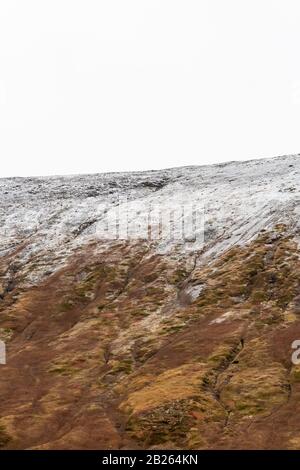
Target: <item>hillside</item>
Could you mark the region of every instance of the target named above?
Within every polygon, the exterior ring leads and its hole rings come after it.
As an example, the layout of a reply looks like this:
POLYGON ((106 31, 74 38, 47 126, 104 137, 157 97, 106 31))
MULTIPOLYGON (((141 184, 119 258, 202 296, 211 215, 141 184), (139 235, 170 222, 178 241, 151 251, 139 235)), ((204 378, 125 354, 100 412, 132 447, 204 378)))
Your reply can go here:
POLYGON ((0 179, 0 337, 7 345, 7 365, 0 365, 0 446, 4 449, 144 449, 184 448, 195 449, 296 449, 300 447, 300 367, 292 364, 292 342, 300 338, 300 261, 299 254, 300 226, 300 156, 295 155, 268 159, 148 172, 35 178, 0 179), (126 197, 129 203, 129 221, 136 219, 135 202, 147 208, 157 205, 176 208, 176 203, 203 208, 204 226, 196 227, 196 241, 163 236, 159 239, 104 239, 99 236, 99 225, 126 197))

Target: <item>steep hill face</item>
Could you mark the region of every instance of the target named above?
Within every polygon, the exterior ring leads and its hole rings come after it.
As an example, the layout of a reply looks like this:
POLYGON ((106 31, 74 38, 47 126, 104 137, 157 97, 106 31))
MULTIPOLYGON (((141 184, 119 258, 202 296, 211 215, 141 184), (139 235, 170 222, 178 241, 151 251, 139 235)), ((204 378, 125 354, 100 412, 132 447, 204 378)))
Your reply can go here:
MULTIPOLYGON (((248 162, 201 167, 192 167, 142 173, 0 180, 0 339, 6 342, 8 364, 0 366, 0 447, 11 449, 75 449, 188 448, 192 449, 275 448, 297 449, 300 445, 300 366, 292 363, 292 343, 300 338, 300 270, 299 245, 300 157, 296 155, 248 162), (157 239, 129 235, 127 239, 102 238, 99 228, 104 220, 112 220, 116 212, 123 213, 125 195, 127 199, 128 220, 133 223, 144 210, 158 205, 176 209, 179 205, 200 208, 205 221, 194 227, 194 237, 179 239, 163 234, 157 239)), ((181 221, 179 213, 176 228, 181 221)))

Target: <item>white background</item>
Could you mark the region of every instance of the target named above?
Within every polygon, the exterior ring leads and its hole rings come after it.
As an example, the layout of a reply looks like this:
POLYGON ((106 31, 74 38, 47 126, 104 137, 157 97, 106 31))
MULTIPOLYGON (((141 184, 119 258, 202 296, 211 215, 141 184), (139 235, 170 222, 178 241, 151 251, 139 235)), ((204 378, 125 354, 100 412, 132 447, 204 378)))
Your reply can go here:
POLYGON ((273 156, 300 152, 300 2, 295 0, 28 0, 0 0, 0 176, 62 174, 149 169, 273 156))

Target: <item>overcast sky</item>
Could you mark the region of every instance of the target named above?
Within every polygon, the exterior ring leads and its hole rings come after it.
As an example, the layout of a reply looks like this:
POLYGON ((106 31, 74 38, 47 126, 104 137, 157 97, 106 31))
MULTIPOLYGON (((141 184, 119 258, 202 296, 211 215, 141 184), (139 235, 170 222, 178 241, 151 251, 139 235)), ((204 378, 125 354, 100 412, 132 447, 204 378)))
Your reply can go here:
POLYGON ((149 169, 265 157, 300 152, 300 2, 295 0, 40 0, 0 0, 0 176, 61 174, 149 169))

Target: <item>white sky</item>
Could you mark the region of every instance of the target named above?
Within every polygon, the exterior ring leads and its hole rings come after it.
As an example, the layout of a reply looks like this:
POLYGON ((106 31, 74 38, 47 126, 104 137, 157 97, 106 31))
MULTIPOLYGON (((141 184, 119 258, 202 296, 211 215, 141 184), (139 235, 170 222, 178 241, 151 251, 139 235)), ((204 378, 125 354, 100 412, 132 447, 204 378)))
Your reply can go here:
POLYGON ((0 0, 0 176, 60 174, 149 169, 300 153, 300 1, 295 0, 20 0, 0 0))

